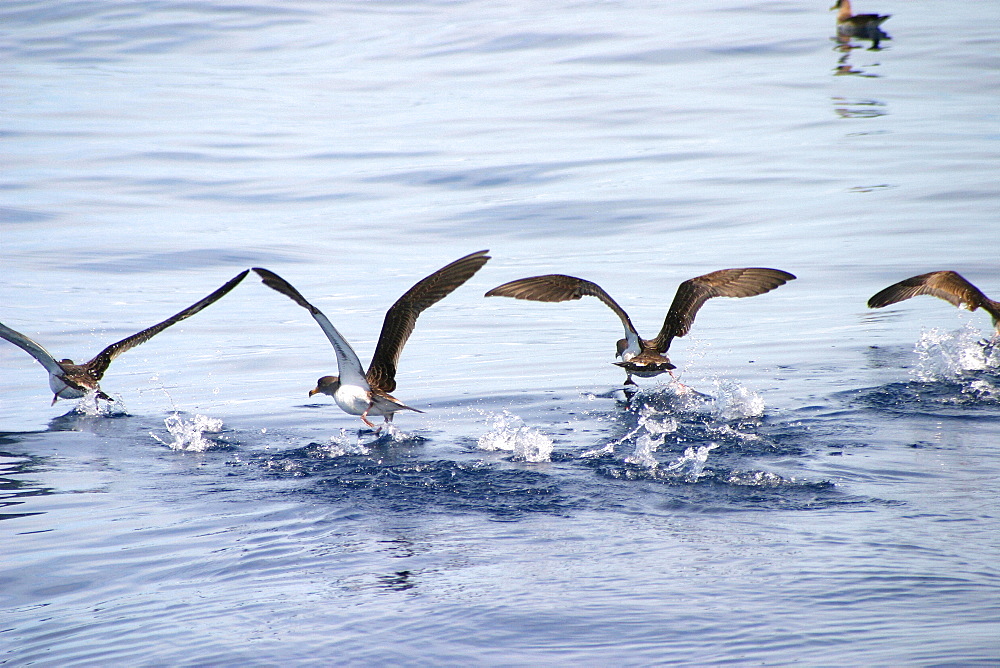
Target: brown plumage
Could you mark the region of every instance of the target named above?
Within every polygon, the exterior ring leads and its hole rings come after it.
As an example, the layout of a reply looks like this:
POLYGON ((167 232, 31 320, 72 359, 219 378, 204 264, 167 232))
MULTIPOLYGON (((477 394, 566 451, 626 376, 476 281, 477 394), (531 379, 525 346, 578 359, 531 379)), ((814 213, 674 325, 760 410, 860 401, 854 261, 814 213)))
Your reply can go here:
POLYGON ((882 290, 870 298, 868 302, 869 308, 879 308, 905 300, 918 295, 931 295, 947 301, 957 307, 964 307, 971 311, 981 308, 991 315, 994 327, 1000 336, 1000 302, 988 298, 976 287, 955 271, 935 271, 905 279, 882 290))
POLYGON ((624 326, 626 338, 617 341, 617 354, 623 361, 614 363, 627 371, 627 383, 632 383, 631 375, 654 376, 676 368, 665 355, 674 337, 681 337, 689 332, 698 311, 707 300, 714 297, 748 297, 765 293, 795 278, 792 274, 780 270, 764 268, 735 268, 720 270, 690 279, 680 284, 660 331, 654 339, 642 339, 625 311, 608 293, 595 283, 571 276, 558 274, 538 276, 511 281, 488 291, 485 296, 502 296, 534 301, 557 302, 580 299, 584 296, 594 296, 607 305, 619 318, 624 326))
POLYGON ((838 10, 837 23, 838 35, 846 38, 854 37, 873 41, 872 49, 878 49, 881 40, 891 40, 890 36, 880 29, 880 25, 892 15, 862 14, 853 15, 850 0, 837 0, 830 10, 838 10))
POLYGON ((403 348, 414 328, 417 318, 422 312, 448 295, 463 284, 482 268, 490 258, 485 250, 468 255, 445 266, 417 283, 399 298, 387 312, 366 378, 373 387, 386 392, 393 392, 396 387, 395 377, 399 358, 403 348))
POLYGON ((29 353, 50 373, 49 383, 54 395, 53 404, 60 398, 80 398, 90 391, 96 391, 99 398, 111 401, 110 397, 99 389, 99 383, 111 362, 121 354, 147 341, 165 329, 197 313, 220 299, 241 282, 249 271, 245 270, 209 295, 169 318, 107 347, 92 359, 84 364, 77 364, 69 359, 57 361, 39 344, 25 335, 0 324, 0 336, 29 353))
POLYGON ((338 362, 339 376, 322 376, 309 396, 320 393, 329 394, 345 412, 359 416, 369 427, 376 427, 367 419, 369 414, 383 416, 386 423, 390 422, 394 413, 403 410, 414 410, 388 394, 396 389, 395 375, 400 354, 414 328, 417 318, 422 312, 448 295, 472 277, 491 258, 484 249, 456 260, 418 282, 399 298, 387 311, 377 345, 367 372, 363 374, 361 363, 352 347, 320 310, 307 301, 293 286, 276 274, 266 269, 254 268, 267 286, 285 295, 310 312, 334 347, 338 362))

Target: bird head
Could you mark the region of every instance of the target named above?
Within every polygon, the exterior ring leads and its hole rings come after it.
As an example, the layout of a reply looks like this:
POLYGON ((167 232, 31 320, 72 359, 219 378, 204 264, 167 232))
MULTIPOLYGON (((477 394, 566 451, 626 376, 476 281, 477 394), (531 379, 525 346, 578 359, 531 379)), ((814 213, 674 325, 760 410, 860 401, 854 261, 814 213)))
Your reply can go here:
POLYGON ((318 379, 316 387, 308 392, 309 396, 312 396, 318 393, 323 393, 332 396, 340 386, 339 376, 325 376, 318 379))

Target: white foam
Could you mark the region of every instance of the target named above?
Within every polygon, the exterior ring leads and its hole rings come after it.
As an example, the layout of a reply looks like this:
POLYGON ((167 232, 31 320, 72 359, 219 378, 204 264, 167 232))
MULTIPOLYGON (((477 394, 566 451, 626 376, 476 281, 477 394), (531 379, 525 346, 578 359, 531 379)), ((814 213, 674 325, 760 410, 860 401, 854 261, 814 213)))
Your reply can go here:
POLYGON ((205 437, 204 433, 218 433, 222 428, 223 423, 221 419, 197 415, 189 420, 183 419, 177 411, 164 419, 164 423, 173 440, 169 441, 159 437, 156 433, 150 432, 151 436, 161 443, 175 450, 198 452, 204 452, 217 444, 205 437))
POLYGON ((997 346, 984 345, 982 332, 970 324, 958 330, 948 331, 936 328, 923 331, 920 338, 915 345, 915 352, 918 357, 917 367, 911 372, 916 381, 926 382, 953 379, 969 372, 982 371, 1000 367, 1000 351, 997 346))
POLYGON ((479 449, 487 451, 508 451, 513 453, 513 459, 529 462, 545 462, 550 461, 553 448, 553 441, 549 437, 538 430, 524 425, 521 419, 505 411, 502 415, 493 414, 491 429, 480 437, 477 444, 479 449))

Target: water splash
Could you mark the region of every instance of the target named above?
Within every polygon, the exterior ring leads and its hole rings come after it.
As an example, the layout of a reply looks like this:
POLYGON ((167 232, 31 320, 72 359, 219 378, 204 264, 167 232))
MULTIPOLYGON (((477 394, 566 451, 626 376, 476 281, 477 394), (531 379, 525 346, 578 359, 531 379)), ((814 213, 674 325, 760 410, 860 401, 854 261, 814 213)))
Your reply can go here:
POLYGON ((652 454, 664 443, 665 435, 654 436, 644 432, 637 437, 633 454, 625 457, 624 462, 644 466, 648 468, 656 468, 658 463, 652 454))
POLYGON ((918 364, 911 372, 916 381, 927 382, 949 380, 974 372, 1000 368, 1000 346, 994 345, 984 342, 981 331, 971 325, 967 325, 961 329, 950 331, 934 328, 923 331, 915 346, 915 352, 918 358, 918 364))
POLYGON ((983 378, 979 380, 973 380, 967 387, 963 389, 963 394, 973 397, 978 402, 989 402, 996 403, 1000 402, 1000 387, 983 378))
POLYGON ((553 448, 553 442, 549 437, 537 430, 524 425, 521 419, 505 411, 502 415, 493 415, 491 429, 480 437, 477 444, 479 449, 487 451, 512 451, 514 459, 529 462, 545 462, 550 461, 553 448))
POLYGON ((765 407, 765 403, 762 396, 756 392, 731 380, 722 380, 716 379, 714 382, 716 390, 712 407, 714 418, 725 420, 733 420, 763 416, 765 407))
POLYGON ((717 443, 712 443, 706 446, 692 447, 687 447, 682 456, 672 463, 665 467, 665 471, 677 475, 681 476, 688 482, 695 482, 701 477, 711 451, 719 447, 717 443))
POLYGON ((189 420, 184 420, 177 411, 164 419, 164 423, 173 440, 165 440, 153 432, 149 432, 153 438, 172 449, 195 452, 204 452, 218 444, 205 437, 205 433, 217 433, 221 431, 223 423, 221 419, 197 415, 189 420))
POLYGON ((652 455, 664 442, 666 435, 677 431, 678 423, 676 419, 659 412, 648 406, 644 406, 640 411, 637 428, 631 433, 637 435, 635 448, 632 455, 625 458, 626 462, 645 466, 651 468, 656 468, 658 464, 652 455))
POLYGON ((329 442, 325 444, 317 444, 317 453, 325 457, 339 457, 347 455, 366 455, 370 453, 370 448, 361 440, 361 432, 357 430, 342 428, 339 434, 330 437, 329 442))
POLYGON ((763 471, 757 471, 739 472, 733 471, 724 479, 727 484, 738 486, 755 487, 774 488, 799 485, 806 485, 825 484, 832 487, 834 483, 811 483, 807 481, 801 481, 793 477, 786 478, 774 473, 763 471))
POLYGON ((708 413, 712 418, 725 421, 759 417, 764 414, 765 404, 763 397, 755 391, 732 380, 713 378, 707 380, 713 384, 714 390, 707 394, 699 391, 687 385, 676 382, 648 389, 641 389, 633 393, 629 399, 630 406, 652 406, 675 413, 708 413))
POLYGON ((677 431, 679 424, 675 418, 649 404, 645 404, 638 407, 638 418, 636 427, 620 438, 601 447, 584 452, 580 455, 585 458, 594 458, 612 454, 616 446, 635 438, 636 444, 632 455, 626 457, 625 461, 653 468, 657 467, 657 461, 651 456, 664 442, 666 435, 677 431))
POLYGON ((118 395, 113 396, 114 401, 110 402, 99 399, 98 394, 96 390, 91 390, 86 393, 78 402, 73 410, 81 414, 86 417, 113 417, 125 415, 127 414, 126 408, 118 395))

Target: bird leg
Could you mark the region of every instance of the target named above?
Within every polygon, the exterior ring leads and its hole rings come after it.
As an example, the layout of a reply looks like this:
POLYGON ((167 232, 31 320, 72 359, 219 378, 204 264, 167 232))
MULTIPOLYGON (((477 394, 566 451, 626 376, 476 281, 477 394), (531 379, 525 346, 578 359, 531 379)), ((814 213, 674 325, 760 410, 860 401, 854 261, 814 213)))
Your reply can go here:
POLYGON ((374 406, 374 402, 372 402, 361 415, 360 417, 365 424, 369 427, 376 430, 377 435, 381 429, 381 426, 376 429, 376 425, 367 419, 368 414, 372 407, 374 406))
POLYGON ((668 370, 668 374, 670 375, 672 379, 679 387, 682 394, 686 394, 691 392, 692 388, 681 382, 673 372, 673 370, 668 370))

